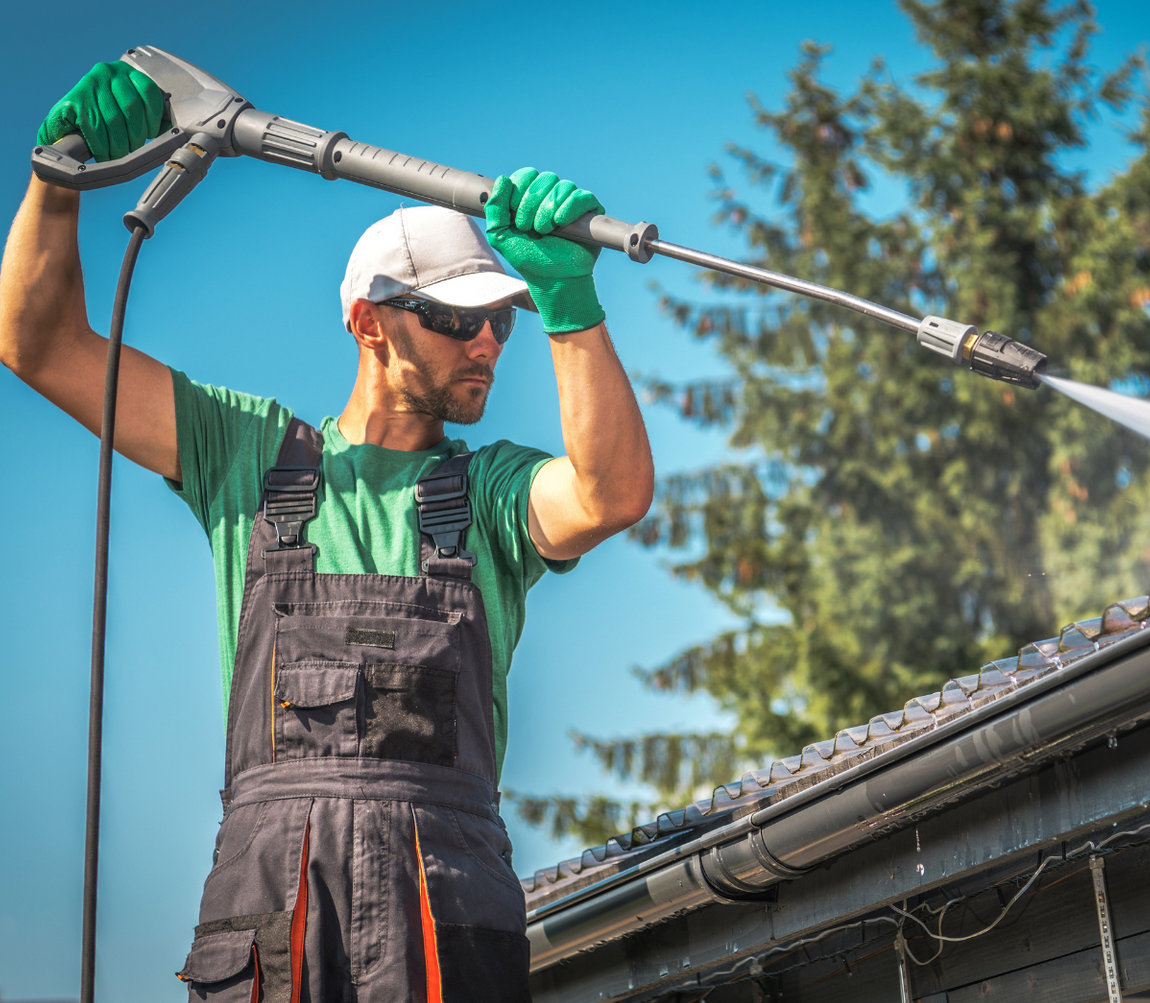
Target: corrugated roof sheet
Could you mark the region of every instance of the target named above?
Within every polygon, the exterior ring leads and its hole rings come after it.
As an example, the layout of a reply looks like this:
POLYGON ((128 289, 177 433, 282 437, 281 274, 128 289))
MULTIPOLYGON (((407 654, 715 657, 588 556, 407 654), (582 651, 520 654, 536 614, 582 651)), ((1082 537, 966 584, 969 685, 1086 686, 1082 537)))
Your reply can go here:
POLYGON ((792 795, 866 759, 873 758, 932 728, 1062 669, 1083 656, 1143 628, 1150 617, 1150 597, 1144 596, 1112 604, 1100 617, 1067 625, 1056 637, 1025 645, 1016 656, 987 663, 977 673, 949 680, 939 691, 909 700, 901 710, 873 717, 868 723, 842 730, 834 738, 809 745, 797 755, 777 760, 734 781, 715 788, 711 797, 663 814, 654 821, 611 838, 605 845, 589 848, 578 856, 537 871, 522 882, 529 911, 627 868, 704 826, 726 822, 792 795))

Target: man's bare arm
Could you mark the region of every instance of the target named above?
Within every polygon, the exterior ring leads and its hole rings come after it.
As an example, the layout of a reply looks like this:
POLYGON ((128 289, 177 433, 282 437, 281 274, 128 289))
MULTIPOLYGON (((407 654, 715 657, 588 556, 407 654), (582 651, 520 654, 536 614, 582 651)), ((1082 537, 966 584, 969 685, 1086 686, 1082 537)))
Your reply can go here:
POLYGON ((551 461, 538 472, 531 490, 528 518, 529 533, 540 555, 550 559, 567 559, 585 554, 602 541, 640 520, 646 513, 653 497, 654 471, 649 443, 633 389, 616 355, 603 323, 586 331, 549 336, 559 391, 562 428, 567 456, 551 461))
MULTIPOLYGON (((22 380, 99 436, 108 341, 94 332, 88 323, 77 237, 79 194, 33 179, 11 229, 0 269, 0 360, 22 380)), ((172 376, 166 366, 140 352, 125 346, 121 359, 116 422, 115 449, 149 470, 180 480, 172 376)))

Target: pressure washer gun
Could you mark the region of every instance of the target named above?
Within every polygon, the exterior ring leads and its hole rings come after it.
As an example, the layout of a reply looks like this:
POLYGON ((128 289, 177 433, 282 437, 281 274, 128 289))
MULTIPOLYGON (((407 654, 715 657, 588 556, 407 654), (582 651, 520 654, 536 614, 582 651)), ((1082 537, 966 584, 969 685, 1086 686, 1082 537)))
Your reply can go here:
MULTIPOLYGON (((170 130, 125 157, 100 164, 84 163, 91 156, 78 132, 51 146, 36 146, 32 158, 33 171, 43 180, 80 191, 123 183, 163 165, 134 210, 124 216, 129 229, 143 228, 146 236, 204 176, 215 158, 245 155, 314 173, 332 181, 341 178, 483 218, 493 179, 351 140, 344 132, 327 132, 258 110, 226 84, 180 58, 151 46, 130 49, 121 59, 151 78, 164 93, 170 130)), ((919 319, 835 289, 661 240, 656 225, 644 222, 633 224, 606 216, 589 214, 556 231, 568 238, 626 253, 633 260, 644 264, 657 254, 841 306, 915 334, 921 345, 990 378, 1035 390, 1048 363, 1044 355, 1008 337, 936 316, 919 319)))

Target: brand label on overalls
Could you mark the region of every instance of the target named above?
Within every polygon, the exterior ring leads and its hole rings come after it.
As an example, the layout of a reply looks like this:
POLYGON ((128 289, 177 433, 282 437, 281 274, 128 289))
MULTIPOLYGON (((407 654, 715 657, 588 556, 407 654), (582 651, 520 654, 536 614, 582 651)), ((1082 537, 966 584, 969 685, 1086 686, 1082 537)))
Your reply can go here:
POLYGON ((349 626, 346 630, 345 639, 345 645, 354 645, 369 646, 394 649, 396 632, 370 629, 362 629, 349 626))

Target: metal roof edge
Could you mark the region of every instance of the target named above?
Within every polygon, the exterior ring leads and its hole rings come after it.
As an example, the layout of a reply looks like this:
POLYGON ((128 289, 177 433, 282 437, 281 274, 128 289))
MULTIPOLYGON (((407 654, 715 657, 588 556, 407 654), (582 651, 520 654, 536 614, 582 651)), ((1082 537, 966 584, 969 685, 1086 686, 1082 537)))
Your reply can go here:
MULTIPOLYGON (((1043 736, 1024 717, 1048 697, 1067 690, 1089 675, 1128 661, 1127 657, 1150 645, 1150 633, 1144 620, 1110 637, 1079 634, 1084 642, 1062 656, 1054 655, 1052 669, 983 704, 875 753, 859 750, 863 760, 832 771, 831 775, 763 808, 531 911, 528 916, 533 971, 560 958, 710 902, 736 901, 779 881, 800 876, 807 869, 863 841, 899 827, 899 813, 920 816, 985 787, 992 772, 1013 769, 1015 773, 1040 766, 1044 756, 1093 723, 1073 720, 1096 711, 1097 702, 1076 708, 1072 693, 1066 709, 1060 704, 1052 724, 1059 734, 1043 736), (954 789, 923 790, 906 803, 890 804, 891 817, 883 817, 884 807, 873 803, 872 783, 862 783, 882 771, 882 776, 912 776, 914 763, 930 760, 935 775, 944 778, 955 769, 946 759, 964 741, 967 747, 959 759, 972 758, 976 768, 964 781, 956 774, 954 789), (870 812, 875 822, 835 819, 832 826, 828 806, 842 792, 853 792, 851 812, 870 812), (1014 749, 1004 760, 991 749, 983 753, 976 742, 997 741, 992 729, 1009 723, 1014 749), (821 844, 796 851, 797 840, 809 840, 811 826, 827 830, 821 844), (790 851, 767 848, 765 829, 791 843, 790 851), (987 766, 980 774, 977 767, 979 755, 987 766), (786 822, 801 813, 802 823, 786 822), (811 805, 817 814, 806 820, 811 805), (911 771, 898 770, 910 761, 911 771)), ((1150 687, 1132 675, 1124 692, 1136 699, 1150 695, 1150 687)))
POLYGON ((527 912, 528 922, 541 918, 620 883, 693 853, 731 839, 853 782, 877 770, 944 740, 959 731, 980 725, 986 719, 1008 711, 1020 701, 1028 700, 1121 657, 1128 652, 1150 643, 1150 621, 1145 621, 1129 635, 1117 638, 1109 644, 1095 642, 1095 650, 1072 661, 1066 667, 1018 688, 966 714, 912 737, 872 757, 791 794, 784 794, 768 806, 742 816, 727 824, 711 830, 662 854, 651 856, 627 868, 527 912))

